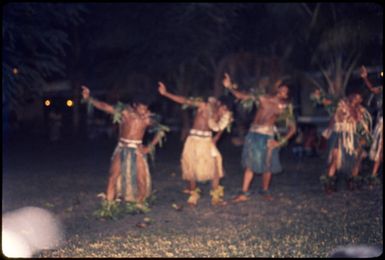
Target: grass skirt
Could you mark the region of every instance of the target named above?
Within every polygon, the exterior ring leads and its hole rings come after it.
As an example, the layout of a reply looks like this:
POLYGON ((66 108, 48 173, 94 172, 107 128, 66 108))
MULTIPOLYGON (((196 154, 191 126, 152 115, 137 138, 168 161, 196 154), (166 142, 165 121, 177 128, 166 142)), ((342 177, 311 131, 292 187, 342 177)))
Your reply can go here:
POLYGON ((142 153, 137 152, 137 148, 117 146, 113 154, 113 158, 118 155, 120 159, 120 171, 121 173, 118 178, 116 185, 118 197, 122 197, 125 201, 132 202, 138 202, 140 197, 145 199, 151 195, 151 178, 150 174, 147 160, 146 156, 141 154, 142 153))
POLYGON ((189 135, 185 142, 182 154, 181 162, 182 172, 182 179, 189 181, 205 181, 212 180, 217 173, 219 178, 223 177, 222 157, 218 150, 213 142, 211 137, 205 137, 195 136, 189 135))
MULTIPOLYGON (((342 170, 340 171, 348 172, 352 171, 352 169, 354 165, 356 157, 355 153, 352 154, 347 151, 343 144, 343 138, 344 140, 343 132, 337 132, 333 131, 328 141, 328 146, 329 152, 328 161, 329 165, 332 161, 334 159, 337 161, 337 170, 342 170), (337 154, 337 158, 334 158, 333 157, 333 152, 334 148, 338 150, 337 154)), ((353 142, 354 148, 356 151, 358 147, 358 138, 355 134, 353 142)))

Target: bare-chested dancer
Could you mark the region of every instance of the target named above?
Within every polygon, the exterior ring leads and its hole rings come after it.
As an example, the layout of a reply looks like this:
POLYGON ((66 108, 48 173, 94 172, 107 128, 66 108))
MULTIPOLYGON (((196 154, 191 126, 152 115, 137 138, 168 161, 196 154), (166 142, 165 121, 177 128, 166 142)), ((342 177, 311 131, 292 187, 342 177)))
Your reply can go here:
POLYGON ((170 99, 175 102, 180 104, 194 107, 197 109, 192 128, 185 142, 182 154, 181 162, 182 170, 182 179, 189 182, 189 192, 190 196, 187 203, 195 207, 200 197, 200 190, 197 186, 197 182, 206 181, 211 180, 212 188, 210 193, 212 197, 211 201, 212 205, 224 205, 227 203, 223 200, 224 190, 223 186, 219 185, 220 179, 224 176, 222 164, 222 157, 216 146, 216 143, 225 128, 231 123, 232 117, 231 113, 226 106, 222 104, 215 98, 209 98, 208 102, 176 95, 168 92, 166 86, 160 81, 158 90, 161 95, 170 99), (212 139, 212 131, 218 132, 212 139))
POLYGON ((139 209, 145 212, 149 210, 145 202, 151 193, 151 178, 146 156, 155 147, 164 133, 158 133, 154 138, 149 145, 143 147, 142 140, 146 130, 153 122, 148 106, 147 101, 138 97, 132 106, 120 104, 117 106, 113 106, 104 102, 96 100, 90 96, 90 91, 86 86, 82 86, 82 95, 84 100, 88 102, 96 108, 112 115, 119 120, 119 142, 112 156, 106 193, 106 200, 103 205, 109 210, 116 207, 119 195, 121 195, 124 201, 131 204, 132 202, 139 209))
POLYGON ((226 73, 223 82, 224 87, 228 89, 237 99, 244 100, 253 100, 258 104, 258 108, 249 131, 245 139, 242 155, 242 164, 245 169, 242 187, 242 192, 234 198, 233 202, 240 202, 248 200, 250 196, 249 188, 255 173, 262 174, 262 188, 261 192, 266 200, 273 199, 269 192, 269 187, 272 175, 281 171, 281 165, 279 159, 279 150, 281 146, 285 145, 288 141, 296 132, 296 125, 292 111, 292 106, 287 102, 289 90, 288 85, 279 85, 276 94, 272 96, 268 95, 254 96, 256 95, 241 92, 236 89, 236 85, 232 83, 230 76, 226 73), (278 141, 274 139, 278 132, 275 125, 279 118, 284 116, 289 130, 284 138, 278 141))

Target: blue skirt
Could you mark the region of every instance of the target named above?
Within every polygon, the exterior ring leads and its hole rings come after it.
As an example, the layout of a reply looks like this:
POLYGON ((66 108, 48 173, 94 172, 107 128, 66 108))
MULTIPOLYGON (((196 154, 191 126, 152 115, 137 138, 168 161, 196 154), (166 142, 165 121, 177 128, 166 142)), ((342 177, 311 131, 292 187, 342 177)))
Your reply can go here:
POLYGON ((279 148, 276 148, 269 152, 267 148, 267 140, 275 138, 272 136, 253 132, 249 132, 245 138, 245 142, 243 147, 242 156, 242 167, 251 169, 255 173, 261 173, 270 172, 274 174, 282 171, 282 169, 279 158, 279 148))

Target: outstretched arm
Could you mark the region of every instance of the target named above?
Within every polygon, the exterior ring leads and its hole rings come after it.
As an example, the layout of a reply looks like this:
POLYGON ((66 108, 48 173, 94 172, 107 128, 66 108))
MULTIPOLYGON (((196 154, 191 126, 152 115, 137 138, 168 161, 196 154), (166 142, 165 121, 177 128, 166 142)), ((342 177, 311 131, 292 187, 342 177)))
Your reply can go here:
POLYGON ((107 103, 99 101, 95 99, 90 96, 90 92, 89 88, 83 85, 82 87, 81 85, 82 91, 82 96, 84 100, 90 103, 95 107, 100 110, 104 111, 108 113, 113 114, 115 113, 115 111, 114 107, 107 103))
POLYGON ((224 87, 230 91, 237 99, 244 100, 248 99, 253 98, 253 96, 249 94, 241 92, 236 90, 237 86, 237 85, 232 83, 231 79, 228 73, 225 73, 224 76, 223 83, 224 87))
POLYGON ((375 94, 379 94, 381 90, 380 89, 379 87, 374 87, 368 79, 367 77, 368 75, 367 70, 365 66, 362 66, 360 71, 360 75, 364 81, 366 86, 367 86, 370 91, 375 94))
POLYGON ((198 106, 200 102, 194 101, 182 96, 175 95, 167 91, 167 89, 163 82, 158 82, 159 85, 158 90, 159 94, 166 97, 177 103, 184 105, 193 106, 198 106))

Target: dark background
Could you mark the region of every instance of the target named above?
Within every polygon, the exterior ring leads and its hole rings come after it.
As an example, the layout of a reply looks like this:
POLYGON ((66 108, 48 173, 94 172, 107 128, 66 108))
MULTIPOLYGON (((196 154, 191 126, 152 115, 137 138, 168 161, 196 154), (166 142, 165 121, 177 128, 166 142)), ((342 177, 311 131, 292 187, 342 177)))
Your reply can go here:
POLYGON ((157 94, 157 81, 163 81, 173 93, 188 96, 203 96, 224 94, 221 82, 224 73, 228 72, 241 88, 246 90, 252 87, 263 88, 269 91, 276 79, 286 79, 290 85, 296 114, 308 116, 325 115, 321 110, 314 109, 309 100, 309 93, 317 86, 329 90, 330 86, 320 72, 329 70, 332 82, 338 82, 339 75, 349 83, 338 87, 337 96, 342 96, 358 88, 367 100, 369 95, 358 75, 358 68, 363 64, 367 66, 373 83, 382 85, 383 8, 377 3, 68 3, 7 3, 2 5, 3 17, 3 50, 2 54, 3 74, 3 136, 19 131, 22 135, 31 134, 47 137, 50 123, 46 115, 53 109, 59 109, 64 121, 62 132, 71 137, 87 135, 87 128, 94 117, 86 114, 86 106, 80 103, 80 85, 84 84, 90 87, 92 95, 111 103, 124 99, 131 99, 136 95, 146 95, 153 103, 151 108, 160 114, 166 114, 170 124, 187 128, 191 115, 157 94), (53 106, 43 107, 44 99, 51 99, 53 106), (67 99, 73 100, 74 106, 70 108, 65 105, 67 99), (340 71, 335 65, 338 58, 343 64, 340 71), (318 81, 316 86, 309 78, 318 81), (59 82, 64 88, 58 88, 59 82))

